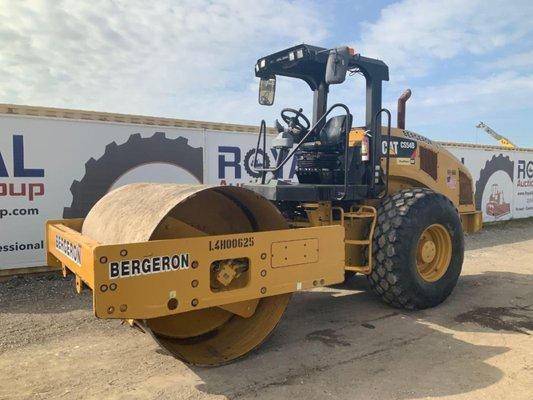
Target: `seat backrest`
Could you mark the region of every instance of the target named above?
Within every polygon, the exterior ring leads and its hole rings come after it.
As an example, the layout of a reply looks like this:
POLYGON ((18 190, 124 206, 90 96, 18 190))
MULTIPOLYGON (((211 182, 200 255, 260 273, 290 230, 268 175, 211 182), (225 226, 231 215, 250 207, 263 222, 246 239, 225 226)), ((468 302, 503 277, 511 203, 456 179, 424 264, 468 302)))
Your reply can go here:
POLYGON ((340 116, 335 116, 329 119, 322 129, 319 134, 320 141, 322 145, 331 146, 338 146, 345 142, 346 126, 346 115, 338 115, 340 116))

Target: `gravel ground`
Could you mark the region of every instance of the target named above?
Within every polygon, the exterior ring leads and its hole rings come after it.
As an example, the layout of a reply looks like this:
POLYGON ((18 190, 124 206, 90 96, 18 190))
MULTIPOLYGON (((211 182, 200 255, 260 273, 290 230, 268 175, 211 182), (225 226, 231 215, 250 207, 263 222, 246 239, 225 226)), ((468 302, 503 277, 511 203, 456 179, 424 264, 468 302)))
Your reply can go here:
POLYGON ((301 293, 293 297, 286 316, 270 340, 258 350, 243 360, 224 367, 206 369, 189 367, 165 354, 147 335, 113 321, 96 320, 92 315, 90 294, 75 295, 73 281, 54 274, 15 277, 0 283, 0 399, 94 398, 159 399, 250 399, 423 399, 427 398, 462 399, 533 399, 533 220, 511 222, 486 227, 481 233, 468 237, 462 277, 453 295, 442 306, 419 312, 405 312, 389 308, 368 292, 365 277, 359 276, 340 286, 301 293))

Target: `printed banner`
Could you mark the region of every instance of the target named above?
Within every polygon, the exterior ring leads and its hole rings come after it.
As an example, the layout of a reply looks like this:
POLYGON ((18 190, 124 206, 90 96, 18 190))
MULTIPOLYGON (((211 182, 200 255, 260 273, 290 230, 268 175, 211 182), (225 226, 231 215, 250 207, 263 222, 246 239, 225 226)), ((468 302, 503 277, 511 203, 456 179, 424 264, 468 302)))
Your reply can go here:
POLYGON ((515 218, 524 218, 533 216, 533 152, 492 150, 450 147, 449 150, 468 167, 473 177, 476 197, 476 209, 483 211, 483 218, 484 222, 490 222, 515 218))
MULTIPOLYGON (((273 166, 277 155, 276 149, 270 149, 270 138, 267 139, 267 150, 254 153, 258 137, 254 134, 108 122, 70 120, 52 118, 0 115, 0 269, 45 265, 44 240, 44 223, 51 219, 83 217, 101 197, 109 191, 128 183, 148 181, 155 182, 200 183, 223 185, 242 185, 261 176, 254 168, 254 160, 260 166, 273 166)), ((533 216, 533 153, 451 147, 450 151, 463 161, 471 171, 474 179, 479 209, 483 210, 485 221, 533 216)), ((402 138, 392 141, 391 146, 396 157, 409 157, 416 148, 416 142, 402 138)), ((295 180, 295 159, 278 175, 282 179, 295 180)))

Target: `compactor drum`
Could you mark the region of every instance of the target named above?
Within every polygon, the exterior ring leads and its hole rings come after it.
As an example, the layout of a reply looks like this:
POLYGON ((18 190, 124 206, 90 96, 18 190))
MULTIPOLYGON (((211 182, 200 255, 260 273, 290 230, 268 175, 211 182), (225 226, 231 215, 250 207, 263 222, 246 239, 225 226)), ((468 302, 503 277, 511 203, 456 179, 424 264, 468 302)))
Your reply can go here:
MULTIPOLYGON (((365 273, 374 292, 393 307, 420 309, 438 305, 448 297, 460 276, 463 257, 463 231, 474 232, 481 228, 481 213, 475 210, 471 177, 466 168, 442 147, 428 139, 402 128, 390 128, 390 111, 381 108, 381 84, 388 79, 388 68, 383 62, 363 57, 348 48, 325 49, 301 44, 258 60, 255 71, 260 80, 259 103, 269 105, 273 102, 277 75, 303 79, 314 92, 312 124, 301 109, 284 109, 281 114, 286 126, 276 121, 278 135, 272 142, 278 156, 274 165, 258 167, 257 159, 247 161, 258 181, 242 187, 138 183, 121 187, 102 197, 84 218, 49 221, 47 227, 48 264, 75 275, 78 293, 85 287, 92 289, 94 313, 98 318, 121 319, 151 334, 158 343, 176 357, 190 364, 211 366, 227 363, 248 353, 264 341, 280 321, 292 293, 342 282, 347 274, 365 273), (353 116, 344 103, 326 107, 329 85, 343 83, 348 72, 361 72, 367 81, 367 109, 365 125, 352 129, 353 116), (298 183, 279 181, 280 169, 295 156, 298 183), (388 115, 388 127, 381 127, 381 115, 388 115)), ((266 123, 262 122, 255 154, 266 154, 266 123)))
MULTIPOLYGON (((90 211, 83 224, 81 233, 103 244, 132 243, 166 239, 187 238, 286 229, 287 223, 276 208, 272 204, 250 192, 229 187, 212 188, 198 185, 152 184, 135 184, 122 187, 106 195, 90 211)), ((256 347, 270 334, 281 318, 289 300, 290 293, 249 301, 250 315, 243 317, 231 311, 231 307, 209 307, 201 310, 143 320, 141 325, 149 330, 158 343, 175 356, 189 363, 203 365, 221 364, 241 356, 256 347)), ((206 278, 190 285, 206 286, 209 282, 206 278)))

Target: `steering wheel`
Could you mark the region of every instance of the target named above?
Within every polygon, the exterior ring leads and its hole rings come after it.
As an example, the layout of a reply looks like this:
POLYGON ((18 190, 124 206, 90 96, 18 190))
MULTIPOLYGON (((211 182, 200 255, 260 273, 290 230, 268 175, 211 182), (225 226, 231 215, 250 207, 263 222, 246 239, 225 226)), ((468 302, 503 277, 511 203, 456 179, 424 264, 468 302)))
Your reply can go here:
POLYGON ((306 116, 302 113, 302 109, 297 110, 290 108, 284 108, 281 112, 281 116, 284 122, 291 128, 297 128, 299 133, 306 131, 310 128, 310 122, 306 116), (305 124, 305 125, 300 121, 300 117, 305 124))

